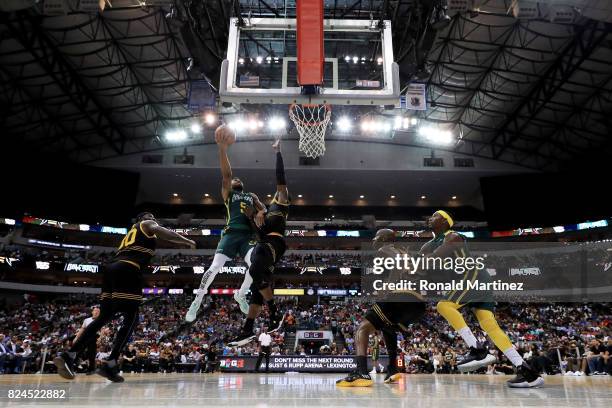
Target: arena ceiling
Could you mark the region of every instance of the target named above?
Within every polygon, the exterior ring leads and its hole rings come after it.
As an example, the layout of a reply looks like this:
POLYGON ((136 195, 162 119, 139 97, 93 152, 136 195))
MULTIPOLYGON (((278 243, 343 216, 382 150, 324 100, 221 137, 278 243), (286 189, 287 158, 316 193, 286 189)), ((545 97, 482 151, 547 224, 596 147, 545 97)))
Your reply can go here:
MULTIPOLYGON (((190 81, 206 79, 216 88, 221 61, 226 51, 229 17, 282 17, 295 15, 295 0, 180 0, 163 7, 142 7, 137 0, 112 0, 103 13, 70 12, 61 16, 43 16, 42 4, 16 11, 0 13, 0 85, 2 146, 26 146, 31 151, 55 154, 80 162, 94 162, 110 157, 168 148, 161 136, 165 130, 188 125, 195 114, 187 109, 190 81)), ((509 12, 511 0, 482 0, 478 11, 456 14, 446 21, 438 0, 325 0, 326 14, 329 18, 388 19, 393 23, 395 60, 400 64, 402 88, 412 81, 427 83, 429 109, 420 118, 451 128, 458 141, 444 150, 511 163, 538 170, 553 170, 564 162, 612 150, 612 24, 578 14, 571 23, 552 23, 543 19, 515 19, 509 12)), ((394 143, 424 146, 410 134, 398 134, 394 143)), ((211 143, 210 129, 200 139, 190 140, 189 144, 211 143)))

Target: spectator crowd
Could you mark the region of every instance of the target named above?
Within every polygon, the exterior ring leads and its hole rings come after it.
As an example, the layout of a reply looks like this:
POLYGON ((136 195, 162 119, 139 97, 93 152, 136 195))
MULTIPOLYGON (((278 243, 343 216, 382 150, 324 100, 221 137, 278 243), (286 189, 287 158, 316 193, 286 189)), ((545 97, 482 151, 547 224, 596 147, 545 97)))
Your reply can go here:
MULTIPOLYGON (((255 355, 259 352, 257 342, 238 348, 229 347, 228 343, 239 331, 244 317, 231 297, 217 296, 207 297, 203 316, 193 324, 183 324, 183 317, 191 301, 191 295, 168 295, 148 298, 141 307, 139 322, 128 347, 121 358, 123 372, 148 372, 203 372, 218 369, 218 360, 224 356, 255 355)), ((498 311, 499 321, 525 358, 541 371, 551 374, 564 372, 568 375, 610 374, 612 369, 612 312, 609 304, 499 304, 498 311)), ((20 300, 0 301, 0 373, 39 372, 45 358, 44 372, 53 372, 54 366, 48 362, 59 350, 68 346, 97 301, 96 296, 86 295, 55 296, 25 295, 20 300)), ((273 335, 272 354, 325 354, 352 355, 355 351, 355 331, 370 305, 358 299, 310 304, 288 297, 279 302, 279 309, 287 312, 283 329, 273 335), (332 330, 334 341, 321 347, 312 348, 295 342, 293 332, 300 330, 332 330)), ((408 373, 455 373, 458 357, 466 351, 462 341, 436 312, 434 305, 430 305, 423 319, 400 335, 397 347, 408 373)), ((97 360, 104 359, 110 352, 110 342, 120 322, 116 321, 103 329, 98 339, 97 360)), ((511 373, 512 366, 501 353, 497 353, 498 362, 487 369, 489 373, 511 373)), ((257 331, 263 330, 268 319, 265 313, 256 322, 257 331)), ((86 371, 91 369, 83 358, 79 369, 86 371)), ((380 338, 381 354, 385 354, 387 346, 380 338)), ((477 332, 480 341, 486 342, 483 332, 477 332)))

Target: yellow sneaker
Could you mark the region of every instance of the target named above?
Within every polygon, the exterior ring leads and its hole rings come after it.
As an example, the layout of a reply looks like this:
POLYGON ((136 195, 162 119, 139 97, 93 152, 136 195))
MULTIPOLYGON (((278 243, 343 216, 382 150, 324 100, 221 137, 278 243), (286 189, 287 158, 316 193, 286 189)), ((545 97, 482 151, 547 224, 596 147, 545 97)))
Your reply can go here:
POLYGON ((341 387, 369 387, 373 385, 373 381, 369 374, 363 374, 356 372, 352 372, 346 377, 337 381, 336 382, 336 386, 341 387))
POLYGON ((385 377, 384 382, 384 383, 388 384, 392 384, 396 383, 400 380, 401 376, 401 373, 396 372, 394 373, 389 373, 389 371, 385 377))

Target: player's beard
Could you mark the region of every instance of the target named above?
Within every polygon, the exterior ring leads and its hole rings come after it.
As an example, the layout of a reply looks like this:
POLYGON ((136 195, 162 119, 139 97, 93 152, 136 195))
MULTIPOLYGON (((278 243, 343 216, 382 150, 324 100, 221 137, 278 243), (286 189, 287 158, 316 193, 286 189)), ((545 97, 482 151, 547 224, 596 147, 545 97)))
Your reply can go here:
POLYGON ((242 192, 243 190, 243 186, 241 185, 237 186, 233 186, 232 189, 233 191, 238 192, 242 192))

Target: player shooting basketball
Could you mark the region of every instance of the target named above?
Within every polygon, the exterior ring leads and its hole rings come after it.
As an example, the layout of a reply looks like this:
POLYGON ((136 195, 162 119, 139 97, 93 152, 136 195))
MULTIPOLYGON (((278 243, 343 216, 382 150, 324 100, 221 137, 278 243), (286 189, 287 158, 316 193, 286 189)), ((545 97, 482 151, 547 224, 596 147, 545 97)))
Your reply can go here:
MULTIPOLYGON (((480 345, 459 310, 466 305, 471 308, 481 327, 491 339, 496 346, 501 350, 517 369, 517 376, 513 379, 508 381, 508 386, 514 388, 529 388, 541 386, 544 382, 543 378, 525 362, 514 347, 506 334, 499 326, 493 313, 495 305, 490 299, 490 294, 484 294, 468 289, 461 291, 452 291, 447 295, 447 299, 437 303, 437 310, 459 334, 470 348, 470 352, 458 365, 459 370, 464 372, 471 371, 495 362, 496 358, 488 352, 486 348, 480 345)), ((443 258, 450 257, 469 257, 465 237, 451 230, 454 222, 448 213, 440 210, 435 212, 428 220, 429 227, 433 230, 434 238, 425 244, 421 249, 421 253, 431 256, 443 258)), ((466 272, 463 279, 486 281, 490 278, 488 273, 479 268, 475 268, 466 272)))
MULTIPOLYGON (((255 225, 262 225, 266 208, 254 193, 245 192, 243 182, 238 178, 233 176, 227 152, 229 146, 235 142, 235 134, 229 127, 222 125, 215 130, 215 140, 218 146, 222 179, 222 195, 226 208, 226 224, 217 247, 212 263, 202 277, 198 292, 186 315, 186 321, 191 322, 195 320, 204 296, 215 277, 219 273, 226 262, 240 255, 250 268, 251 263, 250 259, 251 253, 255 244, 252 226, 249 218, 245 213, 245 209, 254 207, 257 211, 254 219, 255 225)), ((247 271, 240 289, 234 296, 239 305, 242 312, 247 315, 249 308, 246 298, 246 294, 253 280, 247 271)))
POLYGON ((272 278, 275 264, 280 260, 286 249, 285 238, 286 221, 288 216, 290 201, 285 177, 283 160, 280 147, 280 139, 273 144, 273 148, 276 152, 276 191, 265 217, 263 224, 257 225, 258 239, 252 255, 252 261, 249 272, 253 280, 251 288, 252 295, 246 321, 238 338, 228 345, 233 346, 241 346, 248 343, 254 339, 253 329, 255 320, 261 312, 264 301, 268 307, 270 319, 268 326, 270 333, 278 330, 282 324, 284 318, 278 315, 273 297, 272 278))

